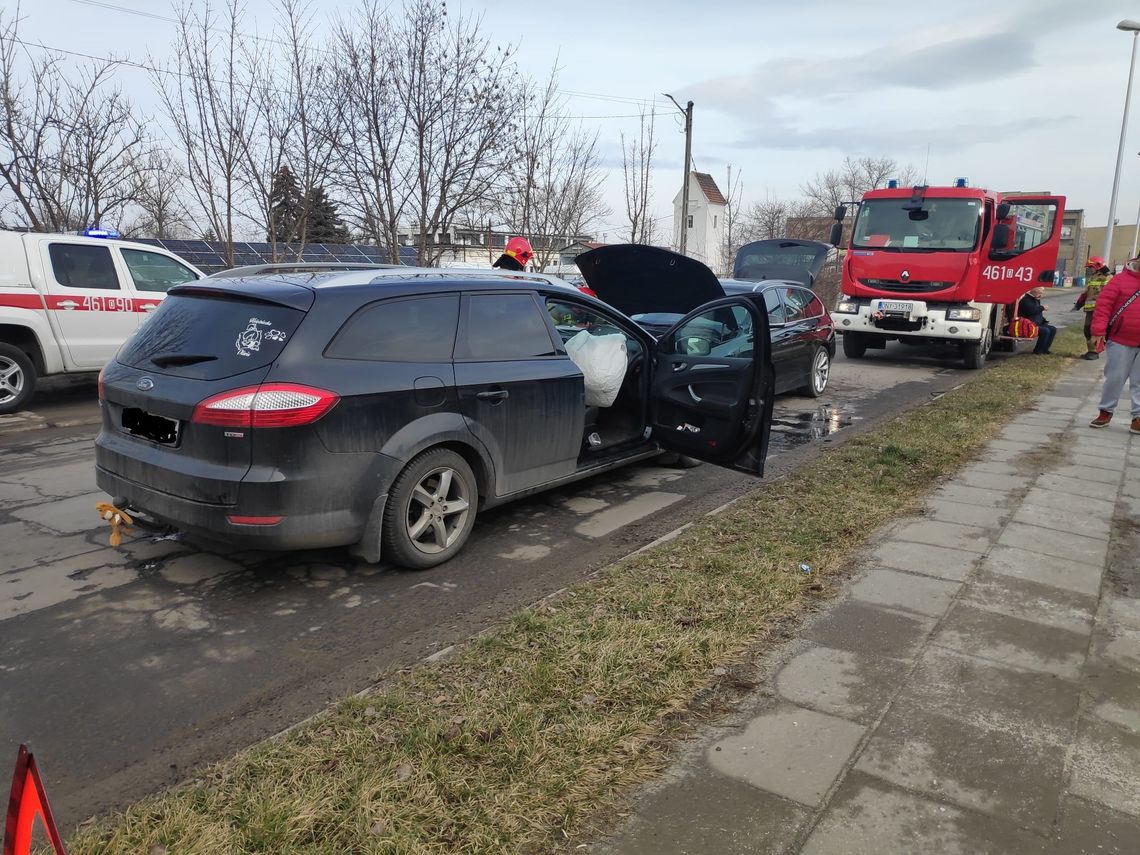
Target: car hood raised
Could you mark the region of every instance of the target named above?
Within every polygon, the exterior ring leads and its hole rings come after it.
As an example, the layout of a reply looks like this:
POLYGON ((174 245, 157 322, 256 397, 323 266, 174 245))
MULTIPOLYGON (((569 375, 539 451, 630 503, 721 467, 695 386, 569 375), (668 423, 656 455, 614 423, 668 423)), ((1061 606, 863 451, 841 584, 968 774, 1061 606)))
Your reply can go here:
POLYGON ((812 287, 832 249, 831 245, 819 241, 792 239, 768 239, 747 243, 739 249, 734 260, 733 279, 759 281, 776 279, 793 281, 812 287))
POLYGON ((726 295, 713 271, 699 261, 662 248, 635 244, 606 245, 583 253, 576 258, 576 263, 587 284, 600 299, 627 315, 659 313, 685 314, 710 301, 726 295))

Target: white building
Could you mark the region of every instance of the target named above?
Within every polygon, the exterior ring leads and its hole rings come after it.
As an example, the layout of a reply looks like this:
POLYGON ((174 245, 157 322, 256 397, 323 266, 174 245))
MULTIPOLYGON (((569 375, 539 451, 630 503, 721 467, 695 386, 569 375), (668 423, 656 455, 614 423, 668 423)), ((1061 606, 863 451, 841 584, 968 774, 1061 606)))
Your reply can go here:
POLYGON ((701 261, 719 275, 724 267, 723 253, 724 217, 727 201, 711 175, 694 171, 689 173, 689 205, 687 222, 682 225, 681 218, 683 191, 679 191, 674 200, 674 223, 673 246, 679 249, 682 226, 687 229, 686 255, 701 261))

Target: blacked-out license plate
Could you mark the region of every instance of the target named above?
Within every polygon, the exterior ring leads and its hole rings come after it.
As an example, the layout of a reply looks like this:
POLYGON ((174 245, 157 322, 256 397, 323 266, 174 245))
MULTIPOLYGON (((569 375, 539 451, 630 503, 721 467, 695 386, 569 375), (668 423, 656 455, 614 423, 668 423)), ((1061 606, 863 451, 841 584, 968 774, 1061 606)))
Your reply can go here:
POLYGON ((177 420, 151 414, 136 408, 129 408, 123 410, 122 419, 122 427, 129 433, 159 444, 175 445, 178 439, 180 424, 177 420))

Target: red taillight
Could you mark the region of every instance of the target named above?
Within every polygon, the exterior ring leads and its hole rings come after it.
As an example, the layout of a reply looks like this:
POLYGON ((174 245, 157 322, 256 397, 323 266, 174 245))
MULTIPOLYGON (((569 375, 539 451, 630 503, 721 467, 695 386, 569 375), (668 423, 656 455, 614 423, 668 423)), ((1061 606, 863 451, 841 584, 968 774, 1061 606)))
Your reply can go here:
POLYGON ((579 285, 579 290, 583 293, 589 296, 597 298, 596 292, 588 286, 584 285, 579 285))
POLYGON ((251 516, 229 515, 227 519, 229 523, 235 525, 258 526, 274 526, 281 522, 284 516, 251 516))
POLYGON ((265 428, 299 426, 313 423, 327 413, 339 400, 338 394, 313 387, 288 383, 266 383, 259 386, 235 389, 206 398, 196 406, 191 419, 193 423, 231 427, 265 428))

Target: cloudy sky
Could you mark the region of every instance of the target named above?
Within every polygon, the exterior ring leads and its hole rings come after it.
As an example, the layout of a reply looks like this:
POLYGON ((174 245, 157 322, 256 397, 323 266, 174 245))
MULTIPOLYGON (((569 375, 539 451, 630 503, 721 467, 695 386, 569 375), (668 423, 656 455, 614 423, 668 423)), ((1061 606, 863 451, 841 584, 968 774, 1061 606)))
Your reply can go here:
MULTIPOLYGON (((466 0, 450 4, 483 16, 484 27, 519 45, 522 70, 542 77, 557 57, 570 112, 597 131, 606 162, 620 165, 620 133, 636 133, 639 100, 658 112, 659 154, 654 179, 656 214, 667 218, 680 181, 684 139, 675 109, 660 93, 695 102, 693 159, 698 170, 711 172, 723 186, 729 164, 742 177, 744 202, 771 196, 795 197, 802 181, 839 163, 845 155, 889 156, 925 171, 932 185, 966 175, 974 185, 1005 189, 1049 190, 1069 196, 1069 207, 1084 207, 1088 223, 1101 226, 1106 219, 1130 57, 1132 36, 1114 29, 1120 18, 1140 18, 1140 0, 962 0, 944 5, 901 0, 725 0, 697 3, 686 0, 578 0, 572 3, 517 0, 466 0)), ((23 38, 59 49, 164 61, 174 32, 167 0, 23 0, 23 38)), ((1140 194, 1140 109, 1130 122, 1117 219, 1134 223, 1140 194)), ((156 111, 146 71, 123 69, 121 80, 143 111, 156 111)), ((607 196, 614 211, 603 230, 613 240, 622 222, 620 169, 611 172, 607 196)), ((273 0, 248 0, 250 29, 265 34, 272 32, 273 0)), ((312 0, 317 21, 352 12, 352 0, 312 0)), ((0 8, 14 10, 15 0, 0 0, 0 8)))

